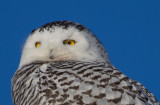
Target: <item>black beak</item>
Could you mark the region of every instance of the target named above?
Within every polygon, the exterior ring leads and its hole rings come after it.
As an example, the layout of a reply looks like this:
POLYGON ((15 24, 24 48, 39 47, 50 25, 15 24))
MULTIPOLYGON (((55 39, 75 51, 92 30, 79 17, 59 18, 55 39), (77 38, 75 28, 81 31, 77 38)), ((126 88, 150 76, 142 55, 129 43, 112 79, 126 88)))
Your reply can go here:
POLYGON ((51 49, 49 54, 49 58, 51 59, 55 59, 54 58, 52 54, 53 50, 51 49))
POLYGON ((54 57, 53 56, 49 56, 50 59, 54 59, 54 57))

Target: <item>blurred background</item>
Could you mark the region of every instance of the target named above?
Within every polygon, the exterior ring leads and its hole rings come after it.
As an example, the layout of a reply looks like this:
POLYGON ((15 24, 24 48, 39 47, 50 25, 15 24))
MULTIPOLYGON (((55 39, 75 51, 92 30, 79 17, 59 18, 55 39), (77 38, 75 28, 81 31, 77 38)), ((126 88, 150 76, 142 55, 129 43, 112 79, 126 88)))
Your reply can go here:
POLYGON ((89 28, 99 39, 103 44, 107 51, 110 57, 112 64, 129 77, 135 80, 137 80, 141 83, 156 96, 160 102, 160 67, 159 69, 160 61, 160 1, 158 0, 105 0, 0 0, 0 49, 1 47, 0 54, 1 58, 0 63, 1 67, 0 80, 1 80, 0 87, 0 95, 1 105, 12 105, 11 92, 11 79, 14 73, 18 67, 21 55, 22 50, 26 39, 32 30, 41 26, 49 22, 63 20, 68 20, 80 23, 89 28))

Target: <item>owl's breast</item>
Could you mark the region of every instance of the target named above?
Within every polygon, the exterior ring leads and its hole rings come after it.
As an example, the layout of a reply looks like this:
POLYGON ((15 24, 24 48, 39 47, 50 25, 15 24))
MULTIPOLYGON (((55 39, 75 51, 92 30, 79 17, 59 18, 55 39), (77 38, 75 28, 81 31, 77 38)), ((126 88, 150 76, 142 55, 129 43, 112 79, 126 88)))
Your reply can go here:
POLYGON ((111 66, 107 66, 103 63, 75 62, 55 62, 37 63, 28 65, 17 71, 12 80, 12 93, 14 105, 101 105, 132 104, 143 105, 156 102, 156 99, 152 99, 149 97, 153 97, 143 86, 138 86, 138 82, 135 82, 127 77, 122 73, 117 70, 111 66))

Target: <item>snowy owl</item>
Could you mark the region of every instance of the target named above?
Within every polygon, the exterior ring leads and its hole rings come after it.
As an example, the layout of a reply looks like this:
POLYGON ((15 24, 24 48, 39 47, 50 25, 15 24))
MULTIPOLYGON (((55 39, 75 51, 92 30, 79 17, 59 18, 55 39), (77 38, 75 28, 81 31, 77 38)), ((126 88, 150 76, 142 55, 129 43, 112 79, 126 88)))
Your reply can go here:
POLYGON ((91 31, 82 25, 80 24, 69 21, 55 21, 57 22, 52 22, 32 31, 27 40, 24 46, 20 62, 19 67, 12 79, 12 97, 14 105, 160 105, 159 103, 152 93, 151 93, 142 85, 138 82, 129 78, 115 68, 110 62, 109 58, 105 49, 101 43, 91 31))

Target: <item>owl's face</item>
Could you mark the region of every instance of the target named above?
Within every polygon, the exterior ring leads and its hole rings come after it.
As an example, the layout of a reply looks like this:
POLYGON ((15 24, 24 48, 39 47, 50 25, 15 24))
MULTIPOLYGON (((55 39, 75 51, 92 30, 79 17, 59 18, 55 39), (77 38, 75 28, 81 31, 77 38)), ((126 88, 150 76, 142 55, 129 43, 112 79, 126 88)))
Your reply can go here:
POLYGON ((107 61, 108 59, 107 55, 105 50, 101 44, 97 39, 91 32, 86 29, 84 30, 80 30, 74 26, 69 26, 66 28, 59 26, 61 27, 55 26, 42 28, 45 26, 42 26, 42 27, 36 30, 29 36, 24 47, 22 55, 21 60, 19 67, 23 66, 23 65, 36 61, 66 61, 70 60, 77 61, 107 61), (42 30, 43 28, 43 32, 42 30))

